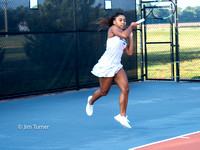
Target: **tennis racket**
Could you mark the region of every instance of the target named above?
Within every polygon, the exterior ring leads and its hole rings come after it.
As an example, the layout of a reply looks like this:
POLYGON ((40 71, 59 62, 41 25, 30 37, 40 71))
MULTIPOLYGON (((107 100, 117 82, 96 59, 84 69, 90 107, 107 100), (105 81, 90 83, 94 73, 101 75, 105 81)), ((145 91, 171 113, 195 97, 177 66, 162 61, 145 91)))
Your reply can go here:
POLYGON ((151 2, 150 5, 152 6, 148 7, 149 9, 145 18, 148 19, 146 18, 151 19, 168 19, 174 15, 175 11, 175 4, 173 0, 158 0, 160 1, 151 2))
POLYGON ((136 22, 135 23, 139 24, 145 21, 145 19, 143 18, 141 19, 136 22))

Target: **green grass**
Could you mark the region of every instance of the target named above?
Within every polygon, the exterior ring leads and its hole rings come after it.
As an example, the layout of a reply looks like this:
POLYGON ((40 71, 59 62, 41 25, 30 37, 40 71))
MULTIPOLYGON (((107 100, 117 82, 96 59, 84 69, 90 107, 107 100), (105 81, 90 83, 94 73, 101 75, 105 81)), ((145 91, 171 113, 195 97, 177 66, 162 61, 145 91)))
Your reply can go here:
MULTIPOLYGON (((195 27, 192 27, 188 28, 179 28, 179 48, 180 66, 179 64, 180 70, 180 78, 185 79, 200 79, 200 26, 199 28, 195 27)), ((148 78, 163 79, 167 78, 171 78, 171 58, 170 45, 168 44, 157 44, 155 45, 149 45, 147 46, 148 60, 148 78)), ((147 42, 163 42, 170 41, 170 31, 168 27, 152 25, 151 28, 147 29, 147 42)), ((138 69, 139 79, 141 75, 140 60, 141 62, 140 47, 140 35, 138 31, 138 69)), ((175 64, 174 67, 176 68, 175 64)))
POLYGON ((26 54, 23 47, 25 42, 25 37, 22 35, 20 35, 16 36, 18 35, 14 36, 2 37, 0 39, 1 45, 5 50, 5 56, 4 61, 13 61, 27 59, 26 54))
POLYGON ((25 42, 25 37, 23 35, 19 35, 17 36, 8 36, 8 38, 4 37, 0 38, 1 42, 1 45, 4 47, 23 47, 23 45, 25 42))
MULTIPOLYGON (((200 27, 193 27, 189 28, 179 28, 179 32, 180 58, 180 78, 185 79, 200 79, 200 27)), ((156 45, 148 45, 147 49, 148 51, 148 77, 158 79, 171 78, 171 61, 170 44, 158 44, 156 45)), ((23 46, 26 38, 22 35, 18 36, 8 36, 8 38, 4 37, 0 38, 1 44, 6 50, 6 55, 5 60, 11 60, 26 59, 26 55, 24 51, 23 46)), ((150 25, 150 28, 147 29, 147 42, 163 42, 170 41, 170 31, 169 26, 150 25)), ((140 65, 141 60, 140 51, 140 34, 138 30, 138 77, 141 78, 141 69, 140 65)))

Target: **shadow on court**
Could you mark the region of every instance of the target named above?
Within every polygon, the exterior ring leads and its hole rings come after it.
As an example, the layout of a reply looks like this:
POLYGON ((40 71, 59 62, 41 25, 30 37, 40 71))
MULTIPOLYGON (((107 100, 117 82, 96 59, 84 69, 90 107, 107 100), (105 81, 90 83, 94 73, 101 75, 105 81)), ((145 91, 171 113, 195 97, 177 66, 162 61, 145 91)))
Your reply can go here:
POLYGON ((0 102, 0 149, 5 150, 103 150, 123 150, 166 139, 200 130, 200 83, 190 83, 182 82, 178 83, 170 82, 138 82, 130 84, 130 91, 128 108, 127 112, 128 118, 131 122, 132 130, 124 129, 120 124, 115 121, 113 117, 119 113, 118 97, 119 99, 120 89, 114 85, 107 96, 100 99, 94 104, 94 116, 88 117, 85 112, 85 108, 88 96, 92 94, 97 89, 87 89, 79 91, 23 99, 10 101, 4 101, 0 102))

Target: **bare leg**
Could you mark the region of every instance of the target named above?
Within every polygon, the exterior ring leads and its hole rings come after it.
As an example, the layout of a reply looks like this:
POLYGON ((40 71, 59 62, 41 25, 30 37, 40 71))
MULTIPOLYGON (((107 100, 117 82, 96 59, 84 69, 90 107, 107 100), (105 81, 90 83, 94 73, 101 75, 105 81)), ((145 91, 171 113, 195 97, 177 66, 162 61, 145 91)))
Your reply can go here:
POLYGON ((120 71, 115 75, 114 80, 117 84, 121 90, 120 97, 119 97, 120 113, 121 116, 126 116, 126 112, 128 101, 129 88, 128 81, 125 71, 122 69, 124 68, 120 69, 120 71))
POLYGON ((93 105, 95 101, 99 99, 101 97, 107 95, 109 91, 112 84, 113 78, 114 77, 101 77, 100 79, 99 77, 100 89, 96 90, 93 95, 92 98, 89 103, 91 105, 93 105))

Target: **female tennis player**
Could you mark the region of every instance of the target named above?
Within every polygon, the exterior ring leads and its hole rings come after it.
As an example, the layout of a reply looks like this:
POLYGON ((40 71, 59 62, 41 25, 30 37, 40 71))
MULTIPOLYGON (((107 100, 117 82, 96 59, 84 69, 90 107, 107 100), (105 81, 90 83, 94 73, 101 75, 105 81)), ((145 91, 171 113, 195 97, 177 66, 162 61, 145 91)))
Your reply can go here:
POLYGON ((101 97, 107 95, 110 89, 113 80, 114 80, 121 90, 120 96, 119 99, 120 110, 120 114, 114 117, 115 120, 119 122, 123 126, 128 129, 131 129, 131 126, 129 124, 130 121, 127 119, 126 112, 128 100, 129 88, 127 77, 125 72, 121 63, 121 58, 124 51, 127 55, 132 55, 133 53, 133 38, 132 29, 137 27, 138 24, 133 22, 130 25, 126 30, 124 30, 126 26, 126 20, 125 16, 121 13, 116 13, 116 14, 109 19, 110 18, 105 18, 98 22, 96 23, 100 25, 99 30, 100 30, 105 27, 109 27, 108 31, 108 35, 106 47, 106 50, 98 62, 93 68, 91 72, 96 76, 99 77, 100 89, 96 90, 93 95, 88 97, 88 102, 86 108, 86 112, 89 117, 93 114, 93 103, 101 97), (124 39, 129 38, 129 43, 128 45, 124 39))

